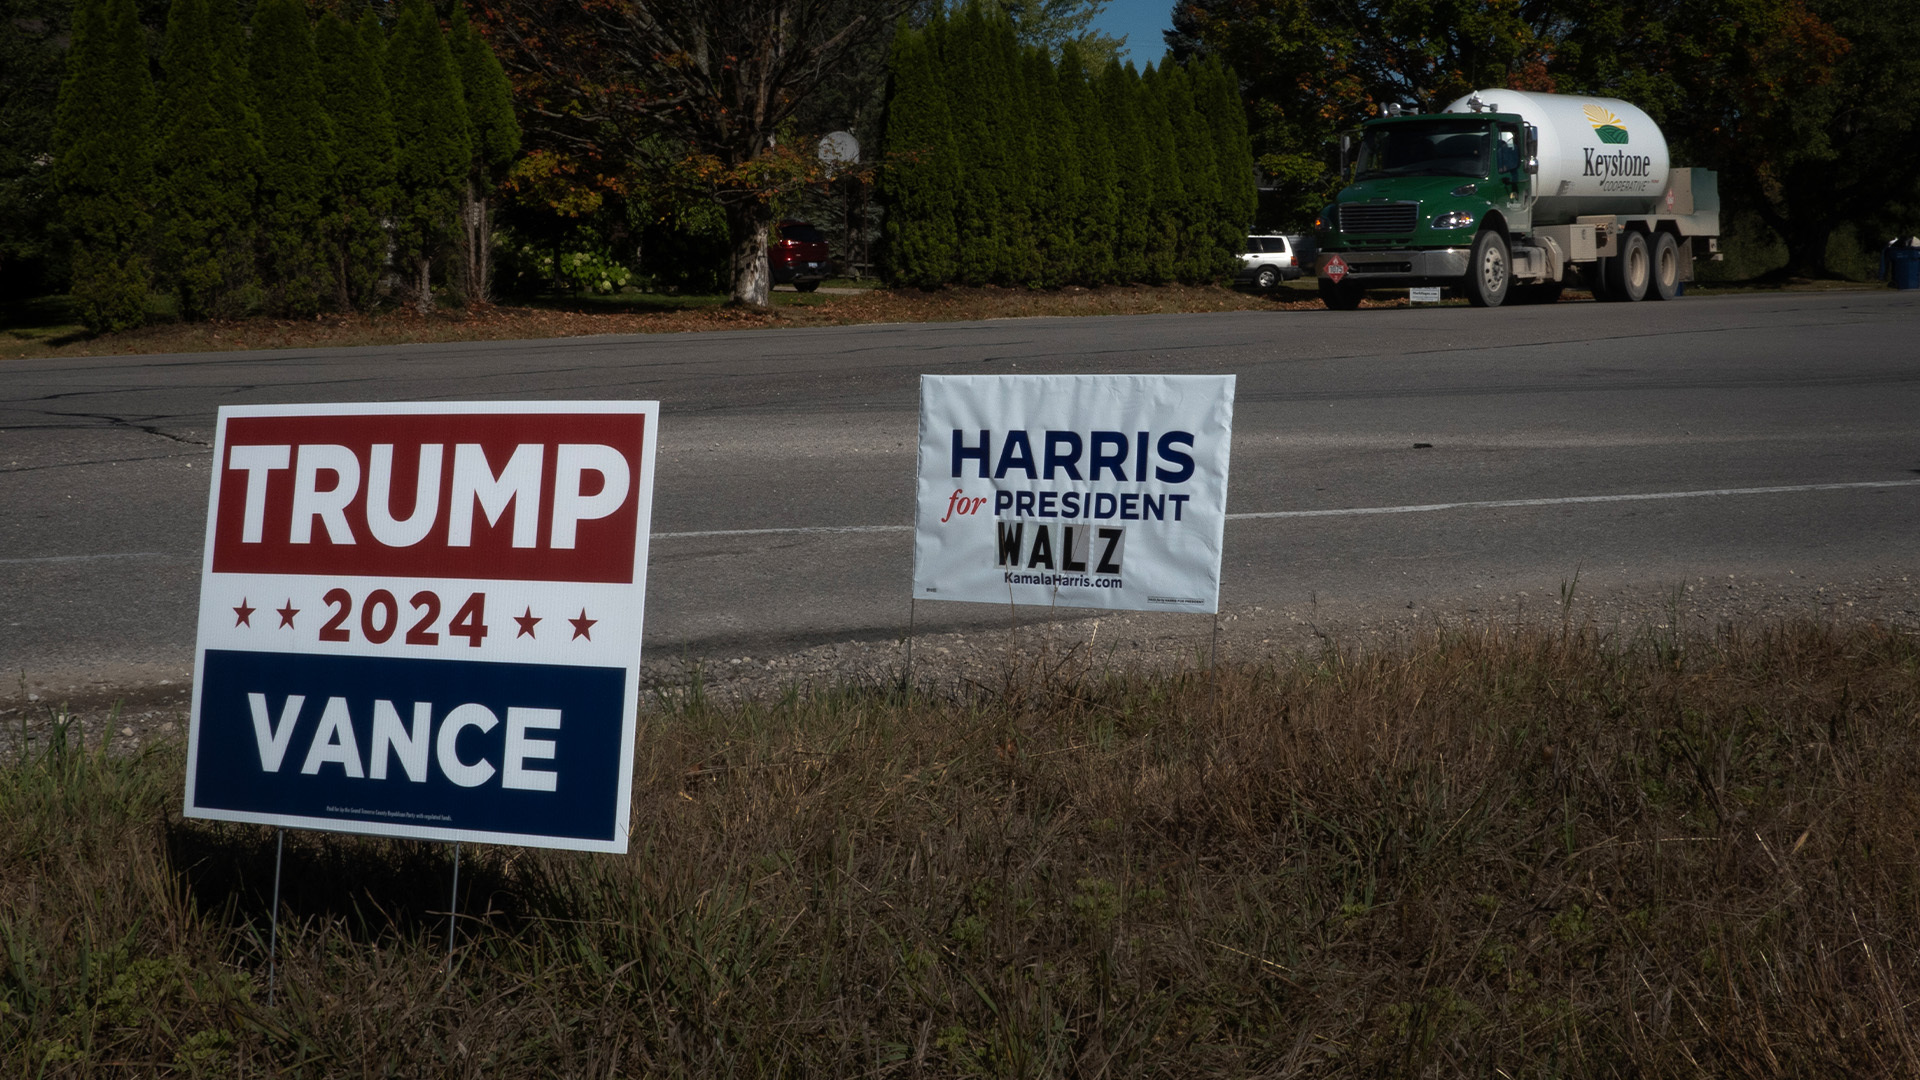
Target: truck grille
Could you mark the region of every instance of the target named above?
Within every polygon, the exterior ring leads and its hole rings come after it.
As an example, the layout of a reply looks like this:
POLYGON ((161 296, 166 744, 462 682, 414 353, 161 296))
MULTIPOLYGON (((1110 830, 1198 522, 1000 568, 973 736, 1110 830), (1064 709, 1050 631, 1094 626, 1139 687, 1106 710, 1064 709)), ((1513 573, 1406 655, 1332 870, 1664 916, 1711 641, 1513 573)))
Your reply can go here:
POLYGON ((1377 204, 1342 204, 1339 209, 1341 231, 1347 233, 1412 233, 1416 225, 1418 204, 1413 202, 1377 204))

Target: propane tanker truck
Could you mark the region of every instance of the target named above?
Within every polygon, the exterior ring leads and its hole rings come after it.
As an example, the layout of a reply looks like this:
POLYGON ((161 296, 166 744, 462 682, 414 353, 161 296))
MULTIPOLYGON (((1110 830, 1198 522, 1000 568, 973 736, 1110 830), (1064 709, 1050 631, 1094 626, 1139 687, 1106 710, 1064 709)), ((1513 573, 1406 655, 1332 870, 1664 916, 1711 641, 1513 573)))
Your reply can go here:
POLYGON ((1576 277, 1600 300, 1672 299, 1690 279, 1696 257, 1718 259, 1719 203, 1716 174, 1706 169, 1670 167, 1668 147, 1659 127, 1640 109, 1619 99, 1484 89, 1459 99, 1438 114, 1407 114, 1393 108, 1342 139, 1342 176, 1355 149, 1353 180, 1316 220, 1318 287, 1327 308, 1351 311, 1369 288, 1441 285, 1485 308, 1516 302, 1553 302, 1576 277))

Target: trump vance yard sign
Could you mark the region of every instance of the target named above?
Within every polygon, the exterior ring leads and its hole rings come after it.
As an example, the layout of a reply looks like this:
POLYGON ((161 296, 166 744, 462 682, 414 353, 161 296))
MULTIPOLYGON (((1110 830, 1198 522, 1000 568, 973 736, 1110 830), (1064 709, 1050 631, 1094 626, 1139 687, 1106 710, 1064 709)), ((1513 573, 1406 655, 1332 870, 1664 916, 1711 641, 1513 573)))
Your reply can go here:
POLYGON ((223 408, 219 415, 202 584, 185 816, 379 835, 625 852, 627 843, 658 402, 571 402, 272 406, 223 408))

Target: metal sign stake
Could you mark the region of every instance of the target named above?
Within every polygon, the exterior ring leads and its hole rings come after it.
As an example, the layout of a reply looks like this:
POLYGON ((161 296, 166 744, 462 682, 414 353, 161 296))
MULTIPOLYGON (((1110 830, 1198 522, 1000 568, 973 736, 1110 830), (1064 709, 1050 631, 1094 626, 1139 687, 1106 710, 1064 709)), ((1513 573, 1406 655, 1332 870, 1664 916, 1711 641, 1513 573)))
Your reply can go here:
POLYGON ((458 841, 453 844, 454 861, 453 859, 452 888, 450 899, 447 964, 449 974, 452 971, 457 913, 459 873, 461 849, 458 841))
POLYGON ((269 1007, 275 1006, 276 1001, 277 957, 277 936, 278 916, 284 843, 284 829, 276 829, 276 862, 270 921, 269 972, 269 1007))

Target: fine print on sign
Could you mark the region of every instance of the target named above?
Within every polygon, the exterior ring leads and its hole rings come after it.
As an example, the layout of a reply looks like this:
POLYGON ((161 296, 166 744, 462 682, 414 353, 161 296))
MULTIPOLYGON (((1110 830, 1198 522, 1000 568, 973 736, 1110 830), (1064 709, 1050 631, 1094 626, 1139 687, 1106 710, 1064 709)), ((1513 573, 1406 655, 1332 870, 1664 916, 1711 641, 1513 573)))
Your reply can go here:
POLYGON ((1409 297, 1410 303, 1440 303, 1442 290, 1440 286, 1416 286, 1409 289, 1409 297))
POLYGON ((1235 377, 1230 376, 922 376, 913 596, 924 599, 1210 613, 1217 610, 1235 377))
POLYGON ((203 574, 185 816, 370 834, 620 852, 626 851, 658 405, 654 402, 341 405, 223 408, 219 415, 203 574))

